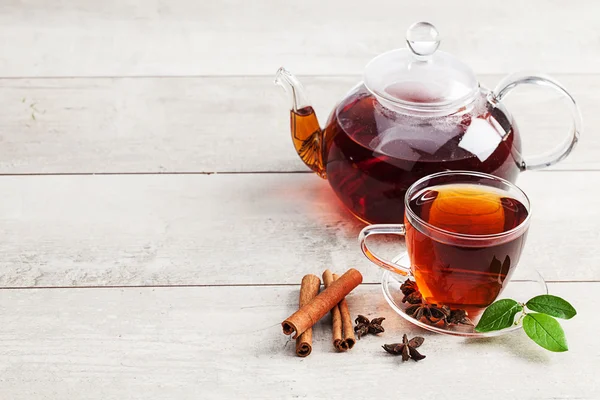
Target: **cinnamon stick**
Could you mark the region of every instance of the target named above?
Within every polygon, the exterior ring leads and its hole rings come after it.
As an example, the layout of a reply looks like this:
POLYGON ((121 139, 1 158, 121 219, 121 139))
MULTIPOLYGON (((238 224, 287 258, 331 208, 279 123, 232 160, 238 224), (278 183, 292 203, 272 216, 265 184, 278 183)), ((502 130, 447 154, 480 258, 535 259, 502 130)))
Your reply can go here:
MULTIPOLYGON (((341 345, 343 340, 342 333, 342 319, 338 303, 331 309, 332 323, 332 328, 333 344, 335 348, 339 351, 344 351, 341 345)), ((332 284, 335 279, 334 276, 328 268, 322 274, 324 286, 327 288, 332 284)))
MULTIPOLYGON (((307 304, 318 294, 320 286, 320 280, 317 276, 310 274, 303 276, 300 291, 299 306, 301 307, 307 304)), ((296 354, 300 357, 306 357, 312 352, 312 328, 309 328, 297 337, 296 342, 296 354)))
POLYGON ((294 334, 293 339, 311 327, 337 304, 356 287, 362 282, 362 275, 355 269, 350 269, 327 288, 289 317, 282 322, 283 333, 287 335, 294 334))
MULTIPOLYGON (((342 319, 343 339, 341 343, 341 347, 345 350, 352 349, 356 341, 354 334, 354 330, 351 317, 349 311, 347 302, 344 297, 340 302, 338 306, 340 310, 341 318, 342 319)), ((334 280, 338 279, 337 274, 333 274, 334 280)))

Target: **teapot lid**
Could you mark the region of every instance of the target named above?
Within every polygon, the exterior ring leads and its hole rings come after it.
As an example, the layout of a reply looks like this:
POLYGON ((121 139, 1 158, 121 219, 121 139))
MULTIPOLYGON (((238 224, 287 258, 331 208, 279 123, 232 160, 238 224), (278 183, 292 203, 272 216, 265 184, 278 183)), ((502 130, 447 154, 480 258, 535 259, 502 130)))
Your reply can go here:
POLYGON ((438 31, 432 24, 425 22, 419 22, 414 24, 407 30, 406 37, 408 48, 392 50, 376 57, 367 64, 364 76, 364 82, 367 89, 384 102, 400 107, 421 111, 439 111, 454 105, 468 103, 474 96, 478 89, 478 82, 472 70, 465 64, 450 54, 437 50, 440 44, 440 37, 438 31))

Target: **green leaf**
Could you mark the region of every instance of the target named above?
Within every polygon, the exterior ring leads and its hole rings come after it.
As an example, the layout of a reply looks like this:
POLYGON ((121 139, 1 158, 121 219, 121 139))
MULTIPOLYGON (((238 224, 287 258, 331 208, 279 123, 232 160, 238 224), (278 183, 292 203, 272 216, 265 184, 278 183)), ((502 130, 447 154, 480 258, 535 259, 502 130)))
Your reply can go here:
POLYGON ((568 350, 568 347, 563 329, 558 322, 552 317, 544 314, 536 313, 528 313, 523 320, 523 328, 527 335, 535 342, 542 347, 550 351, 557 352, 563 352, 568 350))
POLYGON ((478 332, 488 332, 503 329, 511 326, 514 322, 515 315, 519 312, 523 310, 522 306, 514 300, 510 299, 502 299, 491 304, 484 312, 475 329, 478 332))
POLYGON ((577 313, 573 306, 565 300, 559 297, 551 295, 540 295, 529 300, 526 305, 530 310, 550 315, 558 318, 569 319, 575 316, 577 313))

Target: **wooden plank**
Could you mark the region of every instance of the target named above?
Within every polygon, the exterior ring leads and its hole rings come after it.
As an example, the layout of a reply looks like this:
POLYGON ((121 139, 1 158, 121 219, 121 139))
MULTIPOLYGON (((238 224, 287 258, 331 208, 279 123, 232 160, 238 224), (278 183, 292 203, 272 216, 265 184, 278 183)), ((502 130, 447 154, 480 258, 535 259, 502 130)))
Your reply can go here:
MULTIPOLYGON (((600 394, 595 378, 600 355, 594 333, 598 323, 587 316, 594 314, 600 283, 561 283, 550 285, 551 292, 569 299, 580 312, 573 320, 562 322, 571 348, 565 353, 550 353, 533 344, 523 332, 485 340, 469 340, 432 334, 416 328, 396 315, 385 303, 378 285, 360 286, 348 299, 351 314, 365 313, 371 316, 383 316, 386 331, 380 337, 368 336, 358 342, 351 352, 339 354, 332 349, 329 316, 315 326, 313 354, 303 360, 293 355, 294 346, 281 332, 280 322, 297 308, 298 287, 226 287, 192 288, 0 290, 0 316, 3 322, 0 332, 0 393, 5 399, 30 400, 53 398, 119 399, 199 399, 248 398, 274 399, 303 397, 325 399, 358 398, 388 398, 391 394, 404 398, 455 398, 456 394, 468 392, 470 399, 598 399, 600 394), (418 363, 411 361, 404 363, 381 350, 381 344, 399 341, 403 333, 425 336, 426 340, 420 350, 428 358, 418 363), (407 380, 418 376, 433 377, 428 385, 407 380)), ((297 282, 302 274, 297 271, 292 273, 297 282)))
MULTIPOLYGON (((341 207, 326 182, 310 174, 238 174, 232 175, 127 175, 79 176, 0 176, 0 189, 3 194, 0 204, 0 287, 226 284, 270 284, 295 283, 299 275, 328 267, 339 270, 355 267, 365 274, 365 282, 379 282, 380 271, 365 259, 357 244, 357 236, 362 226, 341 207)), ((532 199, 534 216, 521 264, 538 269, 549 280, 600 280, 596 251, 600 236, 597 226, 600 218, 595 187, 600 186, 600 172, 541 172, 524 174, 519 182, 532 199)), ((402 251, 401 243, 389 240, 379 250, 390 257, 402 251)))
POLYGON ((560 2, 549 2, 541 0, 492 2, 466 1, 459 6, 443 0, 425 2, 391 1, 379 2, 365 10, 364 2, 336 0, 324 4, 317 0, 306 0, 292 4, 276 0, 201 2, 189 0, 156 1, 121 0, 97 1, 89 0, 50 2, 43 0, 7 0, 0 5, 0 37, 4 38, 0 58, 0 76, 123 76, 146 75, 265 75, 283 64, 305 74, 358 74, 371 58, 383 51, 405 46, 405 31, 414 22, 425 19, 437 24, 443 39, 442 49, 455 54, 481 73, 501 73, 521 69, 565 73, 596 73, 600 68, 600 57, 595 50, 598 41, 597 22, 600 6, 595 2, 577 2, 566 7, 560 2))
MULTIPOLYGON (((0 173, 205 172, 307 171, 295 153, 289 135, 289 102, 269 78, 150 78, 141 79, 0 79, 0 119, 3 123, 0 132, 0 173)), ((569 127, 561 102, 544 91, 524 90, 510 96, 507 103, 520 126, 527 154, 545 151, 558 144, 569 127)), ((323 125, 332 107, 358 81, 359 77, 313 77, 303 79, 323 125)), ((600 75, 579 76, 567 75, 561 79, 580 102, 588 127, 600 126, 600 116, 595 110, 600 100, 600 75)), ((583 133, 581 142, 574 154, 556 167, 563 169, 600 169, 597 155, 600 151, 600 138, 590 131, 583 133)), ((483 84, 494 87, 501 76, 483 76, 483 84)))

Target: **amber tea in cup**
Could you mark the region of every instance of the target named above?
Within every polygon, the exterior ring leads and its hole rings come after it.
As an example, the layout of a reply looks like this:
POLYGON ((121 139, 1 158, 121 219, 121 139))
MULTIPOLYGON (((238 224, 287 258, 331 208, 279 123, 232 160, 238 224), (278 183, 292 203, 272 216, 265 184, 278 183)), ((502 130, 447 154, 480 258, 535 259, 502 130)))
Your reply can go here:
POLYGON ((487 174, 459 171, 434 174, 417 181, 408 191, 406 196, 404 224, 372 225, 365 228, 360 237, 361 245, 366 256, 380 266, 405 275, 409 274, 413 276, 425 301, 454 308, 462 308, 476 313, 491 304, 498 296, 508 281, 518 263, 524 245, 530 218, 530 208, 528 199, 522 191, 509 182, 487 174), (364 239, 371 234, 397 234, 405 236, 407 250, 411 263, 410 270, 381 259, 368 249, 364 239))

